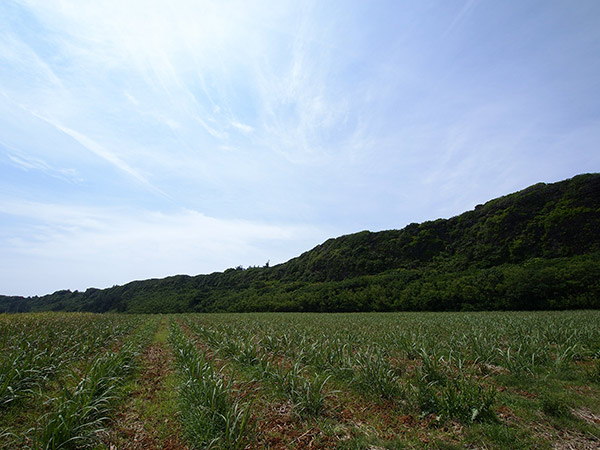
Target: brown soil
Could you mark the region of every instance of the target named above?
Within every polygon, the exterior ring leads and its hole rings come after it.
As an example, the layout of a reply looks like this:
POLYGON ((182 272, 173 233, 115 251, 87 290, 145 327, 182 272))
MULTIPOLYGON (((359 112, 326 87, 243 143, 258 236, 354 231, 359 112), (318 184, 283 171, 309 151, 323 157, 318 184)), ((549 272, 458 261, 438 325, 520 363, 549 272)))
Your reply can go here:
POLYGON ((553 449, 560 450, 596 450, 600 448, 600 441, 593 437, 584 435, 580 433, 568 432, 564 431, 559 436, 559 440, 553 444, 553 449))
POLYGON ((519 389, 514 389, 511 391, 522 397, 524 397, 530 399, 536 399, 538 398, 538 394, 530 392, 525 390, 519 389))
POLYGON ((263 405, 260 409, 254 411, 253 419, 256 437, 247 448, 254 449, 271 449, 275 450, 292 449, 319 449, 334 448, 339 438, 326 435, 314 421, 309 420, 305 422, 293 413, 291 404, 287 402, 275 404, 263 405))

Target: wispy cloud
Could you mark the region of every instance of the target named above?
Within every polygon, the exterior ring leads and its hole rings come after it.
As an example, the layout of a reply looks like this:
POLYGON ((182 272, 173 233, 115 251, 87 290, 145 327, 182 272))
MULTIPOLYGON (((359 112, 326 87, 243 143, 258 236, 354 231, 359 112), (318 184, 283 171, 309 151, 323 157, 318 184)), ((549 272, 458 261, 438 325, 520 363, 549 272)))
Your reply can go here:
MULTIPOLYGON (((0 31, 0 60, 4 60, 5 64, 9 64, 13 67, 18 66, 22 72, 18 77, 24 77, 37 78, 37 82, 46 81, 52 89, 58 89, 61 93, 65 93, 65 87, 62 81, 49 64, 29 45, 7 30, 0 31)), ((21 80, 17 78, 12 81, 18 84, 21 80)))
POLYGON ((42 121, 51 125, 61 132, 72 138, 87 150, 109 163, 119 170, 125 173, 157 194, 168 198, 167 194, 155 186, 140 173, 124 161, 117 155, 84 134, 63 125, 52 119, 43 116, 22 106, 21 107, 35 117, 42 121))
POLYGON ((77 183, 84 181, 75 169, 71 168, 56 168, 41 159, 22 154, 11 153, 7 153, 6 156, 8 159, 14 166, 26 171, 40 171, 48 175, 65 181, 77 183))
POLYGON ((251 126, 237 121, 232 121, 231 124, 233 127, 245 134, 248 134, 253 132, 255 128, 251 126))
POLYGON ((442 36, 446 37, 452 33, 466 18, 472 11, 476 6, 479 0, 466 0, 463 6, 458 13, 454 18, 442 36))
POLYGON ((344 95, 343 86, 339 85, 336 72, 342 69, 336 65, 337 60, 334 48, 318 45, 319 35, 324 32, 309 22, 307 11, 302 11, 298 23, 293 24, 291 51, 274 64, 257 64, 254 72, 262 101, 260 106, 264 144, 271 147, 292 162, 302 164, 321 163, 330 160, 332 153, 342 156, 348 145, 348 136, 357 132, 348 121, 348 114, 356 115, 358 110, 350 110, 349 98, 360 104, 360 95, 344 95))

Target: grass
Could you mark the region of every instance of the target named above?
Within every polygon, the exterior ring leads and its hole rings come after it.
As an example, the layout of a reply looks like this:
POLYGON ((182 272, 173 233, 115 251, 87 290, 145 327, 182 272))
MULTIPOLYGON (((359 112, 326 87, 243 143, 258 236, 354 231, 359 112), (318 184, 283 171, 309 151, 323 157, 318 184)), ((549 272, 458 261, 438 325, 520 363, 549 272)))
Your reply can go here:
POLYGON ((173 357, 168 344, 169 328, 169 318, 162 316, 149 345, 140 356, 139 369, 136 375, 125 388, 128 392, 128 399, 120 407, 117 413, 118 418, 112 425, 100 448, 104 449, 128 447, 133 440, 140 446, 147 448, 161 447, 165 444, 179 448, 179 436, 181 430, 178 424, 179 405, 177 395, 177 377, 171 366, 173 357))
MULTIPOLYGON (((160 387, 154 389, 157 398, 153 398, 149 393, 144 397, 138 400, 136 409, 141 412, 141 417, 156 436, 158 441, 163 441, 172 436, 173 424, 177 419, 178 413, 178 401, 176 393, 177 385, 177 379, 175 371, 167 371, 160 387)), ((165 316, 162 320, 153 338, 153 343, 170 352, 168 344, 169 334, 169 321, 165 316)))

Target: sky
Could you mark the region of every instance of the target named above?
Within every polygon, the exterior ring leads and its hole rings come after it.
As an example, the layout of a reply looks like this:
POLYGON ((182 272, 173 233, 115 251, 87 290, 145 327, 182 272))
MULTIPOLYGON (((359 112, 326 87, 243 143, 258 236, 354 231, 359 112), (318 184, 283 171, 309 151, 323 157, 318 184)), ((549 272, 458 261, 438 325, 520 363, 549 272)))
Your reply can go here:
POLYGON ((155 0, 5 0, 0 2, 0 294, 31 296, 66 289, 104 288, 138 279, 217 272, 231 267, 273 265, 290 259, 332 237, 364 230, 400 229, 410 223, 452 217, 486 201, 540 182, 553 182, 600 169, 600 3, 596 0, 418 0, 367 1, 155 0))

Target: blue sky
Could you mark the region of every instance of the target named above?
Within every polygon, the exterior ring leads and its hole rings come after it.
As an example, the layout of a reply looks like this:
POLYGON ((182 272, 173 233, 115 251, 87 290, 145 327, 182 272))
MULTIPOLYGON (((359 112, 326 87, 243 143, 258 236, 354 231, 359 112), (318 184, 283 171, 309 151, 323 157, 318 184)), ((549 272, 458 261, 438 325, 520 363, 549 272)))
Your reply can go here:
POLYGON ((138 279, 220 271, 230 267, 281 263, 332 237, 357 231, 403 228, 406 224, 456 215, 490 199, 541 181, 552 182, 600 169, 600 3, 596 0, 560 1, 439 0, 435 1, 299 1, 5 0, 0 7, 0 294, 40 295, 60 289, 102 288, 138 279))

